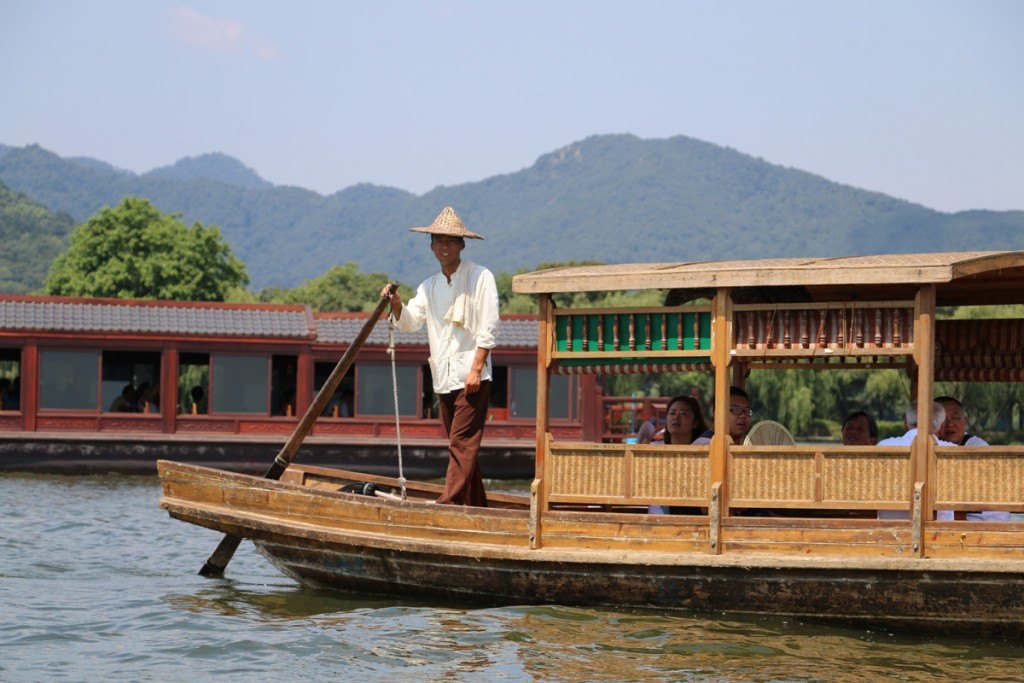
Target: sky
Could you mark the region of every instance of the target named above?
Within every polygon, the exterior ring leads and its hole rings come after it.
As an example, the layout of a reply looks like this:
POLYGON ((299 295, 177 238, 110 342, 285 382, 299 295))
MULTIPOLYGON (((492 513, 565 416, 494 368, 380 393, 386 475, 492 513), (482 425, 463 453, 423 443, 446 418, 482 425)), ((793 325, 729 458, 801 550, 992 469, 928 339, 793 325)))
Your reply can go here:
POLYGON ((440 185, 455 185, 528 168, 540 156, 595 134, 630 133, 649 140, 685 135, 841 182, 947 211, 1024 209, 1024 3, 1017 0, 860 0, 853 2, 514 0, 262 1, 0 0, 0 143, 17 146, 36 143, 62 156, 89 156, 138 173, 211 151, 230 154, 274 184, 301 186, 327 195, 362 181, 422 193, 440 185))

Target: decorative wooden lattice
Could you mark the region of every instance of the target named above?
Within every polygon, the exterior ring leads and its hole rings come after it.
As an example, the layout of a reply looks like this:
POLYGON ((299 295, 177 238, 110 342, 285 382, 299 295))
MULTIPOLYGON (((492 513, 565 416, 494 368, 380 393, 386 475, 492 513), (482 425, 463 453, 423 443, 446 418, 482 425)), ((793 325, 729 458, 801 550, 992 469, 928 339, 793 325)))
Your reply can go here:
POLYGON ((935 379, 941 381, 1024 381, 1024 320, 1014 319, 994 319, 966 320, 944 320, 936 322, 936 348, 935 379))
POLYGON ((561 374, 599 374, 706 370, 710 368, 709 359, 711 330, 710 309, 706 307, 659 307, 627 309, 568 309, 556 311, 554 318, 554 372, 561 374))
POLYGON ((835 304, 752 305, 734 307, 733 343, 738 352, 757 350, 767 355, 779 350, 829 351, 835 353, 854 351, 888 353, 898 350, 909 354, 913 345, 914 311, 912 303, 835 304))

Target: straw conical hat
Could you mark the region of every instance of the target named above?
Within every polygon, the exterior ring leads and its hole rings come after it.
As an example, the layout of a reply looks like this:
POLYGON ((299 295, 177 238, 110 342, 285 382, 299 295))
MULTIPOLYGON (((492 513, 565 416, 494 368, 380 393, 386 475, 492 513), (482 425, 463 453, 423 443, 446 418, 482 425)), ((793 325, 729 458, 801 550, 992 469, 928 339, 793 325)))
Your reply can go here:
POLYGON ((472 232, 467 229, 460 218, 452 207, 445 207, 429 227, 412 227, 410 231, 432 234, 453 236, 457 237, 479 239, 484 240, 483 236, 472 232))

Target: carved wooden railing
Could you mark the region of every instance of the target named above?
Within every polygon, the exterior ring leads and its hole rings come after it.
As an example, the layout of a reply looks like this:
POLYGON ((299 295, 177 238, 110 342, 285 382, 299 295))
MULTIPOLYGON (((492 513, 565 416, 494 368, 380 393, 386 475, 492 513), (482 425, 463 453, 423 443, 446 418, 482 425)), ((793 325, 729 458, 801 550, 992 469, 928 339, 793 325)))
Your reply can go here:
POLYGON ((914 302, 876 302, 845 303, 746 305, 733 306, 733 355, 743 357, 815 356, 822 357, 859 356, 866 355, 884 357, 912 355, 913 351, 914 325, 914 302))
POLYGON ((572 374, 595 373, 665 372, 692 369, 710 369, 711 323, 709 307, 686 306, 606 309, 559 309, 554 312, 552 357, 555 373, 572 374))

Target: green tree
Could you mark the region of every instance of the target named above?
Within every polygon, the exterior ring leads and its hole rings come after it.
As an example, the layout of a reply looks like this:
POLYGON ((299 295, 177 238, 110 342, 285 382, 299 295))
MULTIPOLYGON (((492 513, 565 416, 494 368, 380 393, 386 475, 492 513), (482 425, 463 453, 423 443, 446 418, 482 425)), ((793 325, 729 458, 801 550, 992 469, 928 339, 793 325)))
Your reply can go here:
POLYGON ((116 208, 106 207, 72 232, 70 248, 59 256, 53 264, 46 282, 47 293, 55 295, 206 301, 223 301, 228 292, 249 282, 245 265, 235 257, 216 226, 204 227, 198 222, 189 227, 180 220, 180 214, 162 214, 145 199, 127 196, 116 208))
MULTIPOLYGON (((317 312, 347 311, 352 312, 368 312, 374 310, 380 299, 380 291, 389 280, 385 273, 360 273, 358 264, 350 260, 343 265, 335 265, 323 274, 307 281, 297 287, 291 289, 275 288, 266 288, 260 291, 259 300, 267 302, 293 304, 308 304, 317 312)), ((403 285, 399 290, 406 302, 413 294, 411 289, 403 285)))

